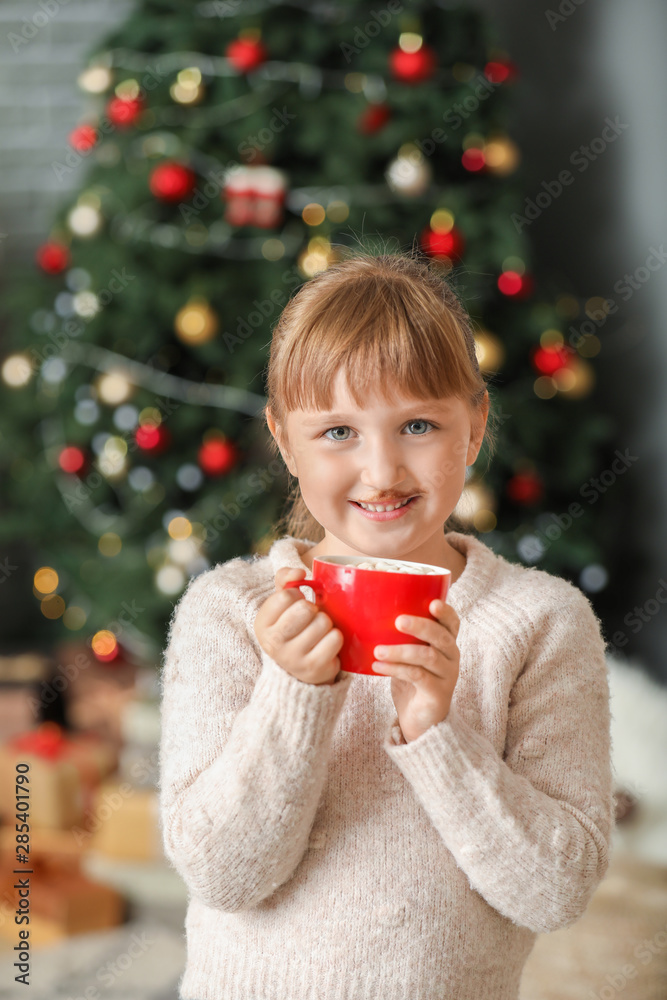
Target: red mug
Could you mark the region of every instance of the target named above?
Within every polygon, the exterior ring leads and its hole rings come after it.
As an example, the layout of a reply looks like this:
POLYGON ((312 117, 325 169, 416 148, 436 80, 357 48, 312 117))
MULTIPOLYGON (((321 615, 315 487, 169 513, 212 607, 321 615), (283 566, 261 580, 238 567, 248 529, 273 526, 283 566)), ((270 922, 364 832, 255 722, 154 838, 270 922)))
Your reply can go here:
POLYGON ((374 654, 375 645, 428 644, 423 640, 397 629, 394 620, 402 614, 434 619, 428 607, 433 600, 446 601, 451 579, 451 571, 443 567, 400 560, 345 556, 329 556, 313 558, 312 577, 285 582, 284 587, 308 587, 314 591, 316 605, 329 615, 335 627, 341 631, 345 642, 338 654, 343 671, 374 676, 389 676, 373 670, 371 665, 378 659, 374 654), (358 564, 371 561, 421 568, 413 572, 358 568, 358 564), (426 565, 428 574, 422 570, 426 565))

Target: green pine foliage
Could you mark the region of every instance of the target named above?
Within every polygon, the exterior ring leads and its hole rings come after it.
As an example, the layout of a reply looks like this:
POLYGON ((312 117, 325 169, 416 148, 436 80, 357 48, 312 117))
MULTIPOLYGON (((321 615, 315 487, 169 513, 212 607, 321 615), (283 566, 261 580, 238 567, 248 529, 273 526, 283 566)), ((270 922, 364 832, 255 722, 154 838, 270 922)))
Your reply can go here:
MULTIPOLYGON (((522 77, 491 83, 487 63, 506 60, 482 15, 456 3, 266 2, 140 1, 127 23, 90 54, 90 63, 110 67, 110 84, 102 94, 89 93, 85 121, 98 126, 98 141, 86 155, 66 143, 52 170, 79 177, 79 195, 63 206, 43 240, 67 245, 72 259, 59 274, 18 266, 3 304, 6 356, 19 351, 31 360, 32 376, 26 386, 5 389, 0 421, 0 462, 5 485, 0 530, 2 542, 24 537, 34 551, 34 565, 55 568, 64 609, 83 608, 85 621, 62 613, 40 622, 49 638, 86 637, 109 626, 127 647, 161 649, 171 609, 191 574, 238 555, 266 551, 284 503, 288 475, 269 456, 261 410, 271 330, 288 296, 309 277, 301 265, 309 240, 320 235, 331 243, 406 250, 416 245, 436 209, 449 209, 466 246, 450 273, 477 326, 498 338, 504 354, 492 378, 491 395, 499 426, 499 448, 489 468, 484 451, 475 474, 493 499, 494 518, 471 525, 489 545, 510 559, 526 562, 580 582, 586 566, 605 563, 604 542, 618 529, 616 507, 583 501, 578 491, 604 464, 614 423, 596 407, 595 392, 539 398, 531 356, 545 330, 566 331, 584 315, 571 289, 559 288, 534 269, 528 237, 511 220, 523 205, 522 171, 466 170, 462 152, 494 135, 511 136, 513 97, 522 77), (289 179, 284 217, 271 228, 225 222, 220 180, 233 165, 260 163, 280 169, 289 179), (418 33, 438 56, 434 77, 415 84, 393 78, 388 60, 405 32, 418 33), (222 475, 203 474, 195 489, 184 488, 183 467, 197 466, 199 447, 213 430, 237 448, 238 460, 222 475), (384 175, 404 143, 417 143, 430 176, 417 194, 391 190, 384 175), (218 334, 200 346, 186 343, 175 333, 175 316, 194 296, 206 301, 218 318, 218 334), (151 172, 167 160, 188 166, 196 174, 196 191, 177 202, 160 201, 149 190, 151 172), (106 365, 116 357, 142 366, 127 400, 115 405, 101 399, 96 387, 106 365), (122 420, 130 406, 139 414, 157 408, 170 440, 161 453, 144 452, 122 420), (259 29, 269 60, 250 72, 229 69, 224 56, 228 44, 250 29, 259 29), (145 102, 134 124, 123 129, 110 123, 106 107, 116 89, 134 79, 145 102), (535 287, 522 298, 501 294, 496 281, 511 257, 522 262, 535 287), (171 90, 181 70, 195 66, 202 71, 202 99, 189 105, 174 101, 171 90), (347 203, 348 217, 309 227, 300 214, 306 204, 347 203), (125 443, 124 465, 117 476, 99 472, 100 452, 108 436, 125 443), (527 470, 543 485, 542 498, 523 502, 511 499, 507 484, 527 470), (88 236, 71 230, 70 213, 77 203, 95 207, 100 229, 88 236), (199 385, 239 390, 245 404, 209 405, 195 394, 199 385), (168 532, 178 516, 197 528, 189 560, 168 532), (373 103, 385 103, 391 114, 384 126, 363 134, 358 123, 373 103), (66 446, 79 446, 87 458, 79 475, 61 471, 59 457, 66 446), (79 315, 72 300, 87 289, 103 303, 94 315, 79 315), (579 499, 583 513, 557 535, 546 530, 579 499)), ((24 600, 35 603, 31 572, 24 600)))

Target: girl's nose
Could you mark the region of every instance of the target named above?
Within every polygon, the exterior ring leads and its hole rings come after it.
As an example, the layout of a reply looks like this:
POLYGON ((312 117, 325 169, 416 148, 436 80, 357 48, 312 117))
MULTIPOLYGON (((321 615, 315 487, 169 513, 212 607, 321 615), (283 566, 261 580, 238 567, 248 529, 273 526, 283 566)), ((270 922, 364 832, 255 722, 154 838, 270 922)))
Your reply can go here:
POLYGON ((360 481, 365 487, 378 493, 384 493, 399 487, 406 478, 406 471, 398 456, 394 456, 378 447, 371 456, 367 457, 360 475, 360 481))

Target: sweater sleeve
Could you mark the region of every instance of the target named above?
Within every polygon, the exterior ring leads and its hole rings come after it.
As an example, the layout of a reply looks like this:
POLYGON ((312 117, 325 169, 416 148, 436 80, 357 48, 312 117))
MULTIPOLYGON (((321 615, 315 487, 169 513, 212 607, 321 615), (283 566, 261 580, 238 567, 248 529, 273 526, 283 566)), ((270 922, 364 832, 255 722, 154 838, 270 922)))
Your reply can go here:
POLYGON ((333 685, 317 686, 301 682, 287 673, 252 640, 234 589, 224 585, 224 576, 217 568, 192 579, 173 612, 161 678, 161 735, 159 755, 159 817, 165 855, 185 882, 190 893, 212 907, 231 912, 253 908, 293 875, 305 852, 326 777, 332 735, 352 678, 342 671, 333 685))
POLYGON ((503 760, 489 740, 470 725, 453 702, 447 718, 410 743, 401 746, 387 738, 384 748, 407 778, 442 839, 475 890, 500 913, 535 932, 549 932, 571 925, 581 916, 607 870, 614 815, 608 676, 601 627, 586 596, 570 583, 561 603, 556 600, 510 693, 505 750, 503 760))

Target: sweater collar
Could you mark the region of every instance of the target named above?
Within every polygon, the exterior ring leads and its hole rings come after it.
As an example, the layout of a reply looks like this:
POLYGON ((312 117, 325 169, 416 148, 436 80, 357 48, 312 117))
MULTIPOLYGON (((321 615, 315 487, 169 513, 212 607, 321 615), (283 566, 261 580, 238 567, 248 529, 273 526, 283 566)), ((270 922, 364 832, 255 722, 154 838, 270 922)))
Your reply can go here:
MULTIPOLYGON (((460 577, 449 588, 447 602, 453 606, 459 617, 464 616, 480 598, 489 591, 499 567, 500 557, 490 548, 474 536, 458 532, 448 532, 446 536, 448 543, 466 557, 466 565, 460 577)), ((274 576, 280 567, 287 566, 291 568, 306 568, 300 556, 317 543, 315 541, 300 539, 287 535, 274 541, 269 551, 268 555, 274 576)))

